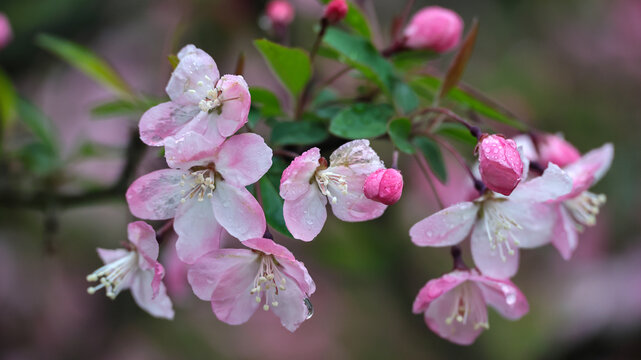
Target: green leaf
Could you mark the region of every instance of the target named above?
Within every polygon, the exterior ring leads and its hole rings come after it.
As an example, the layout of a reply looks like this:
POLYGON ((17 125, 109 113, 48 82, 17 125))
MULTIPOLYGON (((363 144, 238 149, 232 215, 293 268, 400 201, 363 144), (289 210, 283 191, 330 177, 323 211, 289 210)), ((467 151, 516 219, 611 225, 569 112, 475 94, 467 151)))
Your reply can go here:
POLYGON ((269 117, 281 115, 282 113, 281 107, 277 96, 270 91, 266 89, 258 87, 253 87, 249 90, 250 92, 252 105, 260 108, 261 114, 266 117, 269 117))
POLYGON ((56 134, 52 122, 36 107, 24 99, 18 99, 17 107, 20 121, 32 132, 39 141, 53 153, 56 154, 58 150, 58 143, 56 139, 56 134))
POLYGON ((432 171, 442 183, 447 183, 447 172, 442 154, 440 149, 438 145, 432 140, 426 137, 422 136, 418 136, 413 139, 414 145, 418 148, 425 157, 429 166, 432 171))
POLYGON ((387 122, 394 113, 392 106, 384 104, 373 104, 357 103, 337 114, 331 121, 329 131, 333 134, 340 137, 350 139, 373 138, 385 134, 387 127, 387 122))
POLYGON ((266 176, 259 180, 259 183, 263 207, 267 223, 273 228, 279 232, 290 237, 293 237, 288 230, 285 223, 283 212, 283 200, 280 196, 276 187, 269 178, 266 176))
MULTIPOLYGON (((7 129, 12 124, 15 119, 17 111, 16 109, 17 97, 16 91, 11 81, 5 72, 0 69, 0 129, 7 129)), ((1 130, 0 134, 2 134, 1 130)))
POLYGON ((477 140, 470 132, 466 127, 460 124, 456 123, 451 123, 447 122, 441 124, 434 133, 438 135, 444 136, 449 138, 463 143, 467 145, 476 146, 477 140))
POLYGON ((429 60, 435 59, 438 55, 434 51, 421 50, 409 50, 407 51, 403 51, 396 54, 391 59, 397 69, 405 71, 414 68, 421 66, 425 66, 429 60))
POLYGON ((99 117, 114 117, 135 114, 141 111, 140 107, 136 104, 130 101, 124 100, 117 100, 115 101, 108 102, 95 106, 91 111, 92 116, 99 117))
POLYGON ((248 124, 249 128, 253 130, 258 123, 261 117, 261 114, 259 109, 254 106, 251 106, 250 109, 248 116, 248 124))
POLYGON ((52 152, 49 146, 41 142, 36 141, 23 146, 17 151, 16 156, 24 165, 29 172, 40 176, 49 174, 55 170, 61 165, 56 154, 52 152))
POLYGON ((474 19, 470 30, 463 41, 461 47, 449 67, 439 92, 438 99, 442 98, 453 88, 457 85, 462 76, 470 57, 471 57, 474 47, 478 31, 478 21, 474 19))
POLYGON ((173 69, 177 69, 176 68, 181 60, 174 54, 170 54, 169 56, 168 54, 168 60, 173 69))
POLYGON ((128 99, 136 98, 129 86, 107 62, 86 48, 72 42, 60 38, 45 34, 41 34, 36 39, 36 43, 41 47, 49 51, 58 56, 100 84, 109 89, 121 98, 128 99))
POLYGON ((271 141, 273 145, 310 145, 320 143, 327 139, 329 135, 323 124, 318 122, 306 121, 300 121, 296 122, 279 122, 272 128, 271 141))
POLYGON ((369 40, 360 36, 349 34, 335 28, 329 28, 323 40, 327 46, 339 53, 338 60, 351 66, 358 70, 367 78, 373 81, 380 86, 387 96, 404 112, 410 112, 415 109, 418 104, 418 99, 412 90, 405 84, 401 80, 395 73, 394 68, 390 62, 383 58, 369 40))
POLYGON ((388 133, 392 141, 397 148, 401 151, 408 154, 413 154, 415 150, 409 139, 410 137, 412 126, 411 121, 407 118, 397 118, 390 122, 388 126, 388 133))
MULTIPOLYGON (((487 99, 480 99, 458 87, 450 90, 445 99, 453 102, 459 106, 473 111, 488 118, 511 126, 521 130, 525 129, 524 125, 514 118, 496 109, 489 103, 487 99)), ((410 85, 416 93, 430 101, 433 99, 439 88, 441 82, 437 78, 430 76, 423 76, 412 80, 410 85)))
POLYGON ((310 59, 307 53, 303 49, 285 47, 265 39, 254 40, 255 47, 259 50, 274 73, 295 98, 296 98, 305 87, 311 75, 311 66, 310 59))

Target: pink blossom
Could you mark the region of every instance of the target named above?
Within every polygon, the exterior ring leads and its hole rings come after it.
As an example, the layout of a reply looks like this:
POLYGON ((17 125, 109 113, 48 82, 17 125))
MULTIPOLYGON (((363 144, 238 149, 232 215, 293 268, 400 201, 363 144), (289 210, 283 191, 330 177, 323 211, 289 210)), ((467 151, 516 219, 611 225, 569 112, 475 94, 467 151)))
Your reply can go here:
POLYGON ((290 24, 293 20, 295 14, 294 9, 291 4, 287 1, 279 0, 273 0, 268 3, 266 9, 266 14, 269 19, 274 25, 279 26, 286 26, 290 24))
POLYGON ((403 186, 403 178, 399 170, 393 169, 379 169, 367 177, 364 186, 364 194, 369 199, 380 202, 386 205, 391 205, 397 202, 401 197, 403 186))
POLYGON ((546 164, 550 162, 554 163, 561 167, 564 167, 579 160, 581 156, 579 151, 572 145, 559 135, 547 134, 541 137, 540 142, 537 138, 538 152, 540 157, 539 160, 542 164, 546 164))
MULTIPOLYGON (((573 186, 571 192, 553 202, 548 208, 555 216, 556 222, 554 228, 552 243, 558 250, 564 259, 569 260, 578 245, 578 231, 582 231, 585 226, 594 226, 600 208, 605 202, 607 197, 603 194, 595 194, 587 190, 604 176, 611 164, 614 154, 614 148, 612 144, 608 143, 599 148, 592 150, 563 168, 573 181, 573 186)), ((516 139, 525 146, 531 146, 531 140, 526 137, 516 139)), ((557 160, 566 163, 569 157, 555 154, 557 160)), ((568 144, 556 148, 568 149, 568 145, 574 149, 573 145, 568 144)), ((548 162, 548 167, 554 163, 548 162)))
POLYGON ((13 36, 11 26, 9 20, 5 14, 0 12, 0 49, 4 48, 5 47, 10 43, 13 36))
POLYGON ((488 192, 472 202, 462 202, 442 210, 416 223, 410 230, 412 241, 419 246, 443 247, 458 244, 471 233, 471 248, 474 262, 483 274, 496 278, 508 278, 514 275, 518 269, 519 248, 531 248, 540 246, 550 241, 555 219, 545 203, 566 196, 572 189, 572 180, 565 172, 552 163, 540 177, 521 183, 508 197, 488 192))
POLYGON ((432 50, 439 53, 447 52, 457 46, 460 40, 463 29, 463 21, 459 15, 454 11, 437 6, 428 6, 417 12, 412 18, 404 31, 406 46, 413 49, 425 49, 432 50))
POLYGON ((506 139, 501 135, 484 135, 479 141, 477 149, 479 156, 479 171, 482 179, 486 186, 491 190, 507 196, 511 193, 521 180, 524 167, 515 141, 511 139, 506 139))
POLYGON ((345 0, 332 0, 327 6, 324 11, 323 18, 327 20, 331 24, 339 22, 344 19, 349 9, 347 4, 345 0))
POLYGON ((196 296, 203 300, 211 302, 213 311, 219 320, 232 325, 245 324, 261 304, 264 311, 270 310, 279 317, 283 326, 293 332, 307 319, 311 317, 313 310, 308 297, 315 292, 315 285, 303 263, 296 260, 291 252, 284 247, 264 238, 255 238, 242 242, 250 249, 218 249, 200 258, 188 271, 188 280, 196 296))
POLYGON ((153 107, 143 114, 139 124, 141 140, 148 145, 155 146, 164 146, 170 138, 177 142, 191 131, 202 135, 216 147, 220 145, 226 137, 231 136, 247 122, 251 99, 246 82, 242 76, 232 75, 220 76, 215 62, 208 54, 192 45, 186 45, 178 54, 180 62, 172 74, 166 89, 171 101, 163 103, 153 107))
POLYGON ((429 328, 441 337, 459 345, 471 345, 482 331, 489 328, 487 312, 487 305, 491 306, 504 317, 513 320, 519 319, 529 311, 529 305, 525 297, 515 285, 508 280, 494 279, 480 274, 475 270, 456 270, 437 279, 430 280, 420 291, 413 304, 413 310, 415 314, 424 313, 425 322, 429 328))
POLYGON ((202 255, 219 247, 220 238, 224 230, 241 241, 262 236, 266 227, 265 217, 260 205, 245 187, 259 180, 271 166, 272 151, 258 134, 248 133, 232 136, 216 149, 208 151, 210 145, 202 135, 192 133, 183 138, 179 146, 169 143, 167 148, 175 148, 175 157, 168 159, 168 163, 174 168, 155 171, 138 179, 129 187, 126 196, 132 214, 143 219, 158 220, 174 218, 174 229, 178 236, 176 247, 179 258, 188 263, 193 263, 202 255))
POLYGON ((167 295, 165 285, 161 282, 164 275, 164 268, 158 261, 159 248, 153 228, 142 220, 128 224, 128 234, 129 242, 127 248, 116 249, 112 250, 97 248, 98 253, 105 265, 87 276, 88 281, 100 281, 99 285, 87 289, 90 295, 105 287, 107 297, 114 299, 123 290, 130 289, 134 299, 141 308, 156 317, 172 319, 174 315, 171 301, 167 295))
POLYGON ((320 157, 320 149, 312 148, 293 160, 283 173, 280 185, 280 194, 284 201, 283 212, 287 227, 295 238, 305 241, 311 241, 319 234, 326 220, 327 214, 325 207, 329 198, 334 215, 344 221, 354 222, 370 220, 379 217, 386 210, 386 205, 366 198, 363 193, 363 189, 366 178, 372 173, 385 167, 378 156, 370 146, 368 140, 354 140, 341 146, 330 155, 329 167, 325 159, 320 157))

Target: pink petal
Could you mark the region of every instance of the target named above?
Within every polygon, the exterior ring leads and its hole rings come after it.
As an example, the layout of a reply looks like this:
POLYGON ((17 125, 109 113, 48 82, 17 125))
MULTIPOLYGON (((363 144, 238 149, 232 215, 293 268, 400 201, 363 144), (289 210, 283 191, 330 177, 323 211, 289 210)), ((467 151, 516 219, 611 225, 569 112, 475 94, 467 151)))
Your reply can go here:
POLYGON ((297 285, 291 278, 287 278, 287 285, 286 290, 279 292, 278 299, 279 305, 275 307, 273 306, 270 307, 273 313, 279 317, 283 326, 292 333, 308 318, 308 310, 304 300, 307 296, 297 285))
POLYGON ((297 239, 305 241, 311 241, 319 234, 322 229, 327 217, 327 212, 325 207, 327 203, 327 198, 321 194, 316 184, 311 184, 307 183, 308 190, 296 199, 284 201, 283 209, 284 219, 287 227, 291 234, 297 239))
POLYGON ((280 196, 286 200, 295 200, 307 192, 309 188, 310 181, 312 181, 315 171, 319 167, 320 151, 318 148, 311 148, 299 156, 294 159, 291 163, 283 172, 280 183, 280 196))
POLYGON ((603 177, 604 174, 609 170, 614 154, 614 146, 610 143, 606 143, 606 144, 585 154, 581 159, 565 168, 566 172, 571 176, 574 181, 574 188, 572 191, 572 197, 576 196, 586 190, 603 177))
POLYGON ((553 231, 552 242, 565 261, 571 258, 574 251, 578 245, 578 236, 575 223, 574 222, 565 208, 561 205, 557 205, 556 212, 557 210, 557 220, 553 231))
POLYGON ((353 222, 357 222, 371 220, 381 216, 387 207, 387 205, 366 198, 363 191, 365 181, 370 173, 379 168, 374 169, 375 165, 359 164, 358 165, 335 167, 332 166, 326 170, 342 176, 348 185, 345 193, 333 180, 327 186, 332 196, 336 197, 336 201, 329 201, 335 216, 344 221, 353 222))
POLYGON ((426 323, 431 330, 441 337, 459 345, 471 345, 479 335, 487 326, 488 322, 486 305, 479 287, 473 283, 465 282, 432 302, 425 313, 424 317, 426 323), (467 317, 464 322, 459 322, 456 318, 452 318, 458 308, 459 302, 462 297, 468 309, 467 317))
POLYGON ((422 220, 414 225, 410 230, 410 235, 413 243, 419 246, 451 246, 460 242, 468 236, 474 224, 479 208, 477 205, 471 202, 463 202, 442 210, 422 220))
POLYGON ((232 135, 238 130, 247 122, 251 101, 250 95, 247 84, 242 76, 236 75, 224 75, 219 81, 217 86, 221 91, 220 99, 222 103, 220 113, 220 115, 215 115, 217 126, 219 131, 222 136, 228 137, 232 135))
POLYGON ((181 137, 168 137, 165 141, 165 157, 169 167, 187 170, 195 166, 203 166, 213 161, 215 150, 218 145, 208 139, 203 135, 192 131, 190 132, 181 134, 181 137))
MULTIPOLYGON (((365 175, 365 177, 379 169, 384 168, 384 165, 374 150, 370 146, 369 140, 363 139, 351 141, 342 145, 333 152, 330 157, 330 166, 329 171, 334 171, 341 167, 348 167, 350 171, 338 170, 342 174, 346 174, 365 175)), ((360 188, 361 190, 365 179, 363 179, 360 188)))
POLYGON ((173 319, 174 313, 171 301, 167 294, 164 284, 160 283, 156 295, 155 295, 151 285, 154 277, 153 272, 147 271, 140 271, 135 277, 131 285, 131 292, 134 299, 138 306, 153 316, 160 318, 173 319))
POLYGON ((197 105, 201 100, 206 98, 208 91, 214 89, 215 85, 219 78, 219 73, 215 62, 208 54, 201 50, 194 47, 182 53, 182 57, 178 65, 172 74, 169 82, 166 88, 167 93, 173 102, 182 105, 197 105))
POLYGON ((179 170, 169 169, 165 169, 152 172, 139 178, 133 182, 127 190, 126 197, 131 213, 135 216, 140 218, 152 220, 159 220, 168 219, 174 217, 177 208, 183 195, 181 193, 181 186, 182 176, 185 172, 179 170))
POLYGON ((264 140, 261 136, 251 133, 245 133, 230 137, 223 143, 215 155, 214 160, 216 166, 216 170, 220 173, 227 183, 240 187, 255 183, 268 171, 272 164, 272 150, 266 145, 264 140))
MULTIPOLYGON (((474 262, 483 275, 500 279, 509 278, 516 274, 518 269, 519 257, 519 252, 518 248, 510 238, 509 245, 514 254, 509 254, 507 248, 501 241, 493 248, 486 230, 482 222, 484 220, 479 220, 473 229, 471 241, 471 251, 474 262), (503 254, 501 257, 501 250, 503 254)), ((492 233, 492 229, 490 229, 491 234, 494 238, 497 235, 492 233)))
POLYGON ((551 237, 554 224, 556 220, 556 216, 549 204, 534 203, 507 201, 497 202, 490 205, 497 212, 518 226, 513 226, 508 229, 502 230, 503 234, 511 238, 516 245, 521 248, 535 248, 547 244, 551 241, 551 237))
POLYGON ((277 259, 280 264, 284 273, 295 282, 302 292, 308 297, 314 293, 316 289, 315 283, 309 274, 303 262, 277 257, 277 259))
POLYGON ((431 303, 443 295, 456 287, 469 278, 470 272, 468 271, 453 271, 453 272, 446 274, 439 278, 428 281, 422 289, 419 292, 413 303, 413 312, 416 314, 426 311, 431 303))
POLYGON ((283 246, 276 243, 272 240, 265 238, 259 238, 249 239, 243 242, 243 245, 251 249, 259 251, 267 255, 273 255, 283 259, 294 261, 295 260, 294 256, 288 249, 283 246))
POLYGON ((96 248, 97 252, 104 264, 107 264, 115 261, 127 255, 129 252, 128 250, 120 248, 121 249, 110 249, 96 248))
POLYGON ((150 225, 143 221, 136 221, 128 224, 128 239, 136 248, 140 256, 139 265, 143 270, 152 270, 156 267, 159 251, 159 245, 156 239, 156 234, 154 230, 150 225))
POLYGON ((517 320, 526 314, 529 310, 529 305, 524 295, 511 281, 495 279, 480 275, 473 275, 469 280, 475 281, 481 290, 486 303, 496 309, 502 316, 511 320, 517 320))
POLYGON ((262 237, 266 228, 266 222, 264 213, 260 205, 250 192, 243 187, 237 187, 229 184, 225 181, 217 181, 212 201, 214 213, 217 221, 222 225, 228 233, 242 241, 249 239, 262 237))
MULTIPOLYGON (((224 142, 225 138, 219 132, 216 126, 214 115, 207 113, 201 111, 193 120, 189 122, 179 129, 180 130, 171 136, 177 142, 182 141, 194 141, 182 138, 189 138, 193 133, 200 134, 203 138, 211 144, 207 145, 213 156, 214 150, 224 142)), ((192 153, 196 153, 204 151, 205 149, 200 148, 195 150, 191 150, 192 153)), ((165 143, 168 142, 166 138, 165 143)))
POLYGON ((228 272, 228 275, 235 273, 256 262, 258 258, 258 254, 245 249, 218 249, 202 257, 188 269, 188 280, 195 295, 199 298, 206 301, 211 301, 213 293, 221 278, 228 272))
POLYGON ((541 176, 519 184, 509 197, 510 200, 517 201, 544 202, 554 200, 568 194, 572 189, 572 179, 562 170, 555 164, 550 163, 544 172, 541 176))
POLYGON ((179 258, 186 263, 191 264, 198 260, 199 257, 211 251, 219 248, 220 239, 223 233, 223 228, 215 219, 211 200, 205 198, 203 202, 196 199, 191 199, 179 207, 174 222, 174 229, 178 237, 176 244, 176 250, 179 258))
POLYGON ((141 140, 146 144, 152 146, 160 146, 164 144, 164 139, 176 133, 187 123, 196 117, 200 113, 200 109, 196 106, 181 106, 171 102, 166 102, 155 106, 146 111, 142 116, 139 124, 141 140))

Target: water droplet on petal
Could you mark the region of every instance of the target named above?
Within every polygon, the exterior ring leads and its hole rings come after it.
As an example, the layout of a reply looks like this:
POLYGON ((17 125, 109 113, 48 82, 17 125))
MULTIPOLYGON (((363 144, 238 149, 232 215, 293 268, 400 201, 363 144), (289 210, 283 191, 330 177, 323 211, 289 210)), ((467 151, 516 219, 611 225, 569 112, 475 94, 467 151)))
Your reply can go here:
POLYGON ((304 304, 306 305, 307 309, 307 313, 306 320, 309 319, 313 316, 314 312, 313 306, 309 298, 304 298, 304 304))
POLYGON ((427 231, 426 236, 428 237, 432 237, 433 235, 432 231, 427 231))

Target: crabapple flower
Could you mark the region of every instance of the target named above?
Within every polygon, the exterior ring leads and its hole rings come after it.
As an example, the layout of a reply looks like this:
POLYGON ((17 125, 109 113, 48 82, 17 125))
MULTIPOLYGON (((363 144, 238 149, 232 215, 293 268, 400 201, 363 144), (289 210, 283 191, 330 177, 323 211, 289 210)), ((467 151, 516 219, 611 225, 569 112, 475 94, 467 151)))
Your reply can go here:
POLYGON ((200 256, 218 248, 221 235, 225 231, 242 241, 263 235, 266 227, 265 217, 260 205, 245 187, 259 180, 271 166, 272 152, 259 135, 248 133, 232 136, 219 147, 213 150, 210 143, 201 135, 192 133, 185 137, 177 144, 169 143, 168 147, 176 157, 168 158, 168 164, 173 168, 155 171, 143 176, 132 183, 126 194, 127 201, 132 214, 143 219, 158 220, 174 218, 174 229, 178 236, 176 247, 179 258, 186 263, 194 263, 200 256))
POLYGON ((280 0, 273 0, 268 3, 266 9, 266 13, 267 17, 275 27, 276 26, 280 27, 289 25, 293 21, 295 13, 292 5, 288 1, 280 0))
POLYGON ((10 42, 13 36, 11 26, 9 20, 5 14, 0 12, 0 49, 1 49, 7 46, 10 42))
POLYGON ((327 20, 328 23, 333 24, 339 22, 344 19, 349 9, 347 4, 345 0, 333 0, 325 7, 323 18, 327 20))
POLYGON ((326 205, 329 199, 334 215, 344 221, 354 222, 370 220, 379 217, 386 210, 386 205, 366 198, 363 192, 364 183, 367 177, 374 172, 385 167, 376 153, 369 145, 369 141, 362 139, 349 142, 341 146, 331 154, 329 163, 321 157, 319 148, 313 148, 296 157, 283 173, 280 184, 280 195, 284 200, 283 212, 287 228, 295 238, 305 241, 311 241, 319 234, 327 218, 326 205))
POLYGON ((479 172, 484 183, 490 190, 508 196, 521 181, 524 167, 515 141, 511 139, 506 139, 500 135, 483 135, 479 141, 477 149, 479 156, 479 172))
POLYGON ((457 46, 460 40, 463 29, 463 21, 459 15, 454 11, 437 6, 428 6, 417 12, 411 19, 404 31, 405 40, 404 45, 412 49, 421 49, 432 50, 438 53, 443 53, 452 49, 457 46))
POLYGON ((140 119, 140 139, 146 144, 152 146, 165 146, 169 138, 177 141, 188 133, 194 132, 202 135, 216 147, 220 145, 226 138, 232 135, 247 122, 251 100, 247 84, 241 75, 225 75, 220 77, 217 66, 213 59, 202 50, 190 44, 182 48, 178 54, 180 62, 172 74, 166 89, 171 101, 159 104, 146 111, 140 119))
POLYGON ((556 165, 550 164, 541 176, 520 184, 508 197, 489 192, 471 202, 461 202, 440 211, 416 223, 410 230, 411 239, 417 246, 427 246, 440 247, 458 244, 471 233, 471 249, 474 262, 482 274, 495 278, 509 278, 517 272, 519 256, 519 248, 532 248, 540 246, 550 241, 555 218, 550 212, 546 203, 560 198, 572 191, 572 179, 556 165))
POLYGON ((539 160, 542 164, 546 164, 550 162, 557 164, 560 167, 564 167, 579 160, 581 156, 580 152, 560 135, 547 134, 537 141, 539 156, 539 160))
POLYGON ((296 260, 291 252, 284 247, 264 238, 255 238, 242 242, 250 249, 218 249, 200 258, 188 271, 188 280, 196 296, 205 301, 210 301, 213 311, 219 320, 232 325, 245 323, 260 306, 265 312, 270 310, 279 317, 283 326, 291 332, 295 331, 304 321, 312 316, 313 310, 309 296, 315 292, 315 285, 303 263, 296 260))
POLYGON ((111 250, 98 248, 98 254, 105 264, 86 277, 89 282, 100 281, 99 285, 87 288, 90 295, 103 288, 105 288, 107 297, 114 299, 123 290, 130 289, 135 302, 143 309, 153 316, 163 318, 172 319, 174 315, 171 301, 167 295, 166 288, 162 281, 164 274, 164 267, 158 262, 159 248, 155 232, 151 226, 141 220, 128 224, 128 234, 129 242, 126 249, 115 249, 111 250))
POLYGON ((403 186, 403 178, 399 170, 393 169, 380 169, 369 175, 365 181, 364 188, 364 194, 367 198, 387 205, 391 205, 397 202, 401 197, 403 186))
POLYGON ((491 306, 504 317, 513 320, 519 319, 529 311, 529 305, 526 298, 516 286, 508 280, 494 279, 480 274, 475 270, 455 270, 437 279, 430 280, 419 292, 413 304, 413 312, 417 314, 424 313, 425 322, 429 328, 441 337, 459 345, 471 345, 483 330, 489 329, 487 310, 487 305, 491 306))
MULTIPOLYGON (((553 135, 548 135, 545 140, 557 137, 548 144, 556 144, 546 147, 545 156, 549 159, 553 159, 567 165, 562 168, 571 178, 573 182, 573 187, 570 193, 558 199, 550 204, 549 208, 556 218, 552 242, 564 259, 569 260, 578 245, 578 232, 582 231, 585 226, 594 226, 601 206, 606 202, 606 195, 593 193, 587 190, 602 178, 610 167, 614 154, 614 148, 612 144, 608 143, 583 155, 576 158, 574 152, 578 150, 561 138, 553 135)), ((516 140, 529 147, 532 141, 528 138, 521 137, 516 140)), ((541 149, 546 146, 539 146, 542 158, 544 153, 541 149)))

